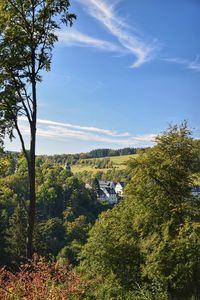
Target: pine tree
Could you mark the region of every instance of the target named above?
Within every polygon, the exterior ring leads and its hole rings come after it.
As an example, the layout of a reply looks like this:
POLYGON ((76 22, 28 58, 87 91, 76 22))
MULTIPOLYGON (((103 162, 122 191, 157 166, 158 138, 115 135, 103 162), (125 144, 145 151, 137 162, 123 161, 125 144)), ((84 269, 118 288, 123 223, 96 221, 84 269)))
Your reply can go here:
POLYGON ((11 265, 15 267, 25 260, 26 256, 26 236, 27 220, 27 216, 25 211, 23 207, 19 204, 15 208, 14 212, 11 217, 9 222, 9 226, 7 231, 8 239, 7 237, 8 248, 8 252, 10 256, 11 265))

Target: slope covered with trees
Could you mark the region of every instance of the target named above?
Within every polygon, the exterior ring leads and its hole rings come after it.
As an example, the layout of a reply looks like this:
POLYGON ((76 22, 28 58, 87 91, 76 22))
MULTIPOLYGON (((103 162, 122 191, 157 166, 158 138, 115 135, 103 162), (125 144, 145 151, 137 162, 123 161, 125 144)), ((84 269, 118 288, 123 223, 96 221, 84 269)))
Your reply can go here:
MULTIPOLYGON (((48 258, 51 256, 62 258, 72 264, 76 264, 77 260, 76 256, 78 251, 85 242, 89 228, 95 221, 99 213, 108 207, 102 205, 98 201, 95 193, 86 189, 83 183, 73 176, 72 173, 60 166, 50 164, 42 161, 39 158, 36 162, 36 194, 37 198, 36 207, 36 223, 34 233, 34 252, 48 258)), ((6 264, 15 267, 21 262, 26 260, 26 239, 27 217, 26 211, 29 197, 28 188, 28 176, 27 172, 26 161, 23 156, 19 156, 17 162, 12 155, 2 155, 0 159, 0 211, 1 215, 0 226, 0 239, 1 243, 0 264, 2 265, 6 264)))
MULTIPOLYGON (((156 145, 150 149, 139 153, 130 160, 126 171, 127 177, 127 183, 124 200, 119 204, 113 207, 109 207, 98 202, 95 191, 86 189, 84 183, 59 164, 53 164, 42 158, 36 159, 36 193, 37 197, 36 208, 37 212, 33 243, 35 253, 44 257, 50 264, 44 262, 37 267, 37 262, 32 262, 36 268, 31 266, 32 274, 26 273, 27 264, 18 276, 4 270, 0 270, 1 287, 6 295, 5 285, 13 287, 13 298, 20 293, 35 293, 35 289, 27 289, 28 284, 36 287, 41 277, 49 279, 48 272, 52 272, 53 285, 48 286, 59 299, 62 289, 68 293, 72 299, 99 299, 174 300, 199 300, 200 272, 200 197, 192 195, 191 188, 197 181, 199 177, 200 146, 198 140, 193 140, 185 123, 180 127, 172 127, 156 138, 156 145), (52 260, 59 262, 57 271, 52 271, 52 260), (66 279, 62 276, 59 283, 58 276, 63 269, 66 279), (73 267, 74 271, 61 267, 69 264, 73 267), (20 287, 20 278, 24 278, 24 285, 20 287), (72 279, 72 287, 68 289, 67 280, 71 284, 72 279)), ((2 150, 0 157, 0 239, 1 246, 0 264, 5 265, 14 271, 18 270, 20 263, 26 261, 26 251, 27 203, 29 198, 28 187, 28 177, 26 161, 22 155, 5 154, 2 150)), ((46 285, 41 285, 41 292, 45 296, 46 285)), ((64 294, 63 299, 68 299, 68 294, 64 294)))
POLYGON ((190 137, 190 133, 185 124, 180 127, 172 127, 162 135, 156 138, 157 145, 144 153, 141 153, 129 163, 129 171, 131 179, 126 189, 126 200, 112 210, 103 213, 91 230, 87 244, 83 248, 81 256, 81 269, 88 279, 93 279, 90 295, 96 299, 199 299, 200 275, 200 198, 191 195, 190 188, 193 184, 195 175, 199 170, 199 143, 190 137))

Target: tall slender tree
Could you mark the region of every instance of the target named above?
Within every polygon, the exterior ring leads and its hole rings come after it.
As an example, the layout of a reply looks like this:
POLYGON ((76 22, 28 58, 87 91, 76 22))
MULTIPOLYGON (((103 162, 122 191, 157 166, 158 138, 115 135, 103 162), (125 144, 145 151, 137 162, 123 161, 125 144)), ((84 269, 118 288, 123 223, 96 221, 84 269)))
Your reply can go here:
POLYGON ((35 159, 36 137, 37 109, 37 85, 41 80, 41 70, 49 71, 50 69, 53 47, 58 38, 56 33, 62 23, 71 26, 76 16, 68 12, 70 4, 68 0, 1 0, 0 3, 0 116, 1 134, 5 135, 6 130, 12 138, 14 129, 16 130, 21 142, 22 150, 26 158, 28 168, 30 197, 29 198, 29 204, 27 208, 28 217, 27 238, 27 258, 31 258, 33 253, 33 235, 35 215, 35 204, 36 200, 35 191, 35 159), (30 132, 30 145, 27 150, 22 132, 20 129, 18 118, 24 116, 28 121, 30 132))

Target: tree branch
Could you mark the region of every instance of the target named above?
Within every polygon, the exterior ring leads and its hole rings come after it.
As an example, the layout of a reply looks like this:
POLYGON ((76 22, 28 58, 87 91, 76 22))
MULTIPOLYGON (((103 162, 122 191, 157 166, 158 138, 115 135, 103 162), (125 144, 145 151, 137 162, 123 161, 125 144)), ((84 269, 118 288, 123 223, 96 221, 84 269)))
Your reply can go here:
MULTIPOLYGON (((29 29, 29 23, 28 23, 26 18, 24 14, 22 12, 18 7, 18 6, 15 5, 11 0, 7 0, 10 5, 12 5, 15 10, 20 14, 24 21, 26 25, 27 29, 26 33, 27 32, 28 34, 29 32, 30 27, 29 29)), ((20 2, 23 3, 23 1, 20 2)), ((24 27, 23 28, 24 30, 24 27)))
POLYGON ((20 130, 18 125, 17 118, 13 112, 13 110, 10 104, 5 100, 4 100, 7 106, 8 110, 12 116, 13 122, 14 120, 15 127, 17 131, 18 135, 19 136, 22 147, 23 152, 27 161, 28 167, 28 168, 30 167, 30 163, 29 158, 27 151, 25 147, 25 143, 24 142, 23 137, 20 130))
MULTIPOLYGON (((15 76, 12 71, 11 71, 15 86, 16 90, 18 95, 21 100, 24 110, 26 113, 26 115, 28 119, 30 126, 32 122, 32 120, 30 114, 32 115, 32 110, 30 110, 30 113, 24 101, 24 99, 20 92, 18 85, 18 83, 15 77, 15 76)), ((20 82, 21 86, 23 89, 24 90, 26 99, 27 99, 28 95, 27 96, 27 92, 24 86, 24 84, 21 80, 19 76, 20 75, 17 75, 18 79, 20 82)), ((30 104, 29 107, 30 109, 30 104)), ((27 101, 28 103, 28 100, 27 101)))
POLYGON ((28 209, 24 199, 21 197, 20 199, 25 210, 28 215, 28 209))

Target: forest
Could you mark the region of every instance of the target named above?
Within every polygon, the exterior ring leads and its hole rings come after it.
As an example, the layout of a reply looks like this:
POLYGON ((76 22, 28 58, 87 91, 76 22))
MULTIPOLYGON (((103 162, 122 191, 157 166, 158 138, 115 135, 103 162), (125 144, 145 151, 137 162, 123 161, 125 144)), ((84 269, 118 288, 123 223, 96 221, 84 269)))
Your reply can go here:
MULTIPOLYGON (((164 134, 157 137, 157 143, 154 147, 139 153, 128 162, 126 171, 127 175, 127 184, 124 201, 112 207, 98 201, 95 189, 87 190, 83 182, 59 164, 46 163, 39 156, 36 160, 36 188, 37 210, 34 234, 34 252, 38 256, 30 263, 35 273, 32 279, 27 275, 27 266, 18 268, 23 262, 26 266, 26 240, 28 192, 28 178, 26 161, 22 153, 16 157, 1 151, 0 168, 1 173, 0 186, 0 206, 1 210, 0 227, 0 241, 1 245, 0 262, 12 276, 12 281, 17 282, 12 295, 29 295, 27 289, 29 283, 53 272, 55 277, 51 281, 50 287, 56 285, 58 273, 67 274, 59 280, 59 289, 63 286, 64 298, 59 294, 58 299, 104 299, 198 299, 200 282, 200 197, 191 195, 190 189, 199 175, 200 144, 198 140, 192 139, 186 125, 170 128, 164 134), (66 282, 69 276, 77 291, 70 295, 66 286, 66 282), (12 274, 18 274, 20 269, 21 282, 25 277, 28 285, 19 287, 19 280, 12 274), (52 271, 55 263, 59 265, 60 270, 52 271)), ((10 284, 10 276, 5 277, 5 269, 1 269, 1 293, 6 293, 5 284, 10 284)), ((49 298, 51 289, 47 292, 43 286, 40 299, 49 298)), ((31 295, 37 296, 37 291, 30 291, 31 295)))

